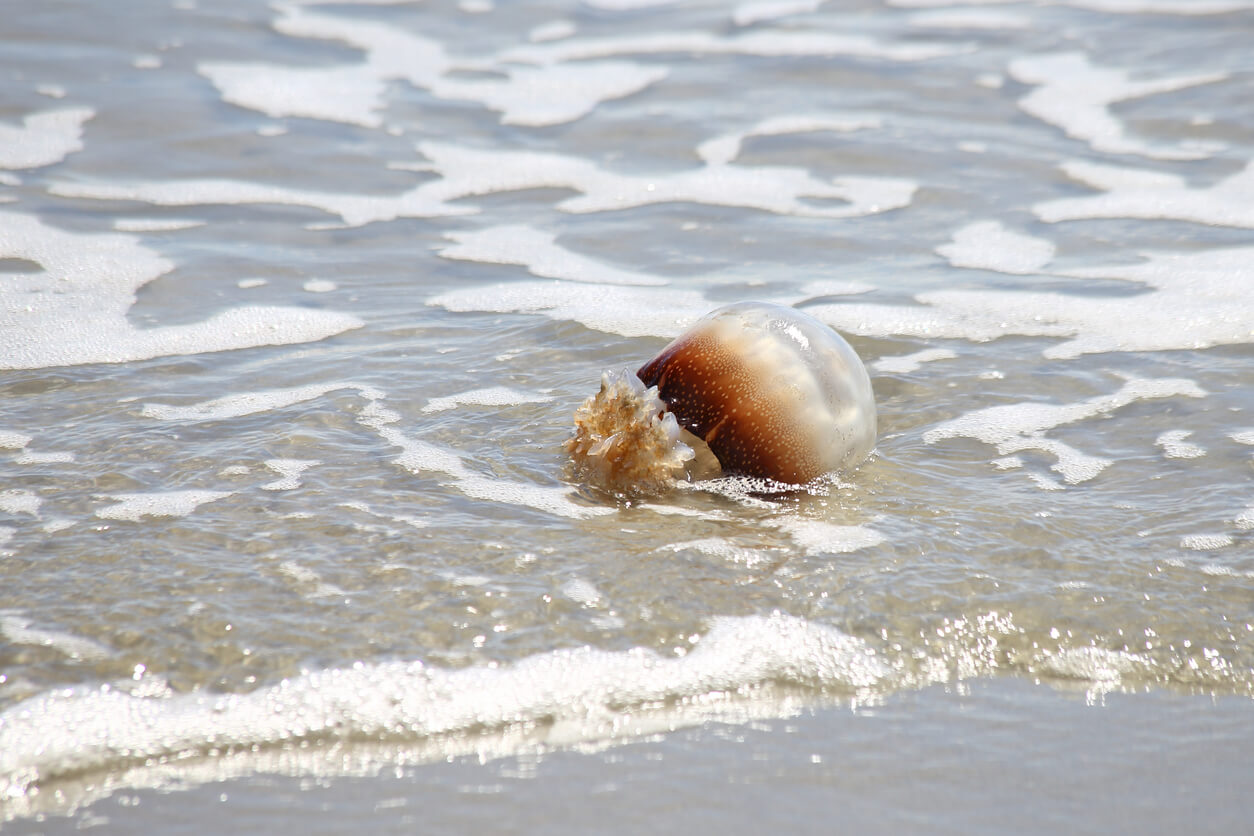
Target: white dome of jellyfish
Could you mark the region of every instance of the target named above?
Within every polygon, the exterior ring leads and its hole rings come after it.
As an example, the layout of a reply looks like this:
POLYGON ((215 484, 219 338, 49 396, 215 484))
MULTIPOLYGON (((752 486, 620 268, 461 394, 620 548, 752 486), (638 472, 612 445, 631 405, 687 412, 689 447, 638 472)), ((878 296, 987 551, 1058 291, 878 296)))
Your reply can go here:
POLYGON ((741 302, 711 311, 632 375, 628 371, 604 373, 600 392, 588 398, 575 414, 575 435, 565 443, 580 479, 625 495, 665 491, 678 478, 704 478, 721 473, 747 476, 789 484, 804 484, 826 473, 854 468, 868 456, 876 443, 876 409, 868 372, 853 348, 833 330, 807 314, 786 306, 757 302, 741 302))

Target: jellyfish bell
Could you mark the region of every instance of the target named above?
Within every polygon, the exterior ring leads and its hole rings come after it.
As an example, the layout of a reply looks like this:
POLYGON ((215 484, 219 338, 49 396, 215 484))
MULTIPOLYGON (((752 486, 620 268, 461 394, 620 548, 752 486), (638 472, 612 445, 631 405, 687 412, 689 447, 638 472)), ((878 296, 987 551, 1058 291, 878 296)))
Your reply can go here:
POLYGON ((861 360, 845 340, 823 323, 793 308, 758 302, 741 302, 721 308, 702 318, 632 375, 624 373, 603 377, 602 389, 576 413, 576 434, 567 444, 580 474, 620 492, 654 492, 712 454, 714 470, 801 485, 829 471, 845 470, 861 463, 875 446, 876 411, 869 377, 861 360))

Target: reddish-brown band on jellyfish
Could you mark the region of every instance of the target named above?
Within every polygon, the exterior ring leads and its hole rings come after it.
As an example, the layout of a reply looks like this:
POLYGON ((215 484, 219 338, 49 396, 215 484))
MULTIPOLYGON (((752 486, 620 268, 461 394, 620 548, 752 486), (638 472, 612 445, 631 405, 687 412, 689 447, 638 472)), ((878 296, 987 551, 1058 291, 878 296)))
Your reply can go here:
POLYGON ((657 386, 658 394, 681 426, 707 443, 725 472, 802 484, 828 471, 856 465, 869 453, 875 442, 875 407, 866 370, 849 345, 827 326, 794 309, 762 303, 740 303, 715 311, 676 339, 636 373, 645 386, 657 386))

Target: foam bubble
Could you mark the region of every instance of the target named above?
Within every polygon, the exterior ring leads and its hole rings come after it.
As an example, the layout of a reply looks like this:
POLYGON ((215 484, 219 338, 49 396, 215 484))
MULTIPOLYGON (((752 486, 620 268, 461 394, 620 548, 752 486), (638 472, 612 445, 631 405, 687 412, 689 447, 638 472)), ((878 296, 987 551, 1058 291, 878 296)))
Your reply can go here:
POLYGON ((1184 440, 1192 435, 1192 431, 1182 430, 1163 431, 1155 440, 1155 445, 1163 448, 1165 458, 1197 458, 1205 455, 1206 450, 1198 445, 1184 440))
POLYGON ((142 416, 159 420, 174 420, 199 422, 229 419, 279 409, 318 398, 334 391, 353 390, 368 398, 382 398, 382 393, 373 388, 343 381, 327 383, 313 384, 296 387, 233 394, 210 400, 183 406, 178 406, 152 403, 144 405, 141 411, 142 416))
POLYGON ((914 62, 969 52, 968 46, 924 43, 884 43, 868 36, 809 31, 755 29, 743 33, 724 37, 705 32, 667 32, 607 38, 574 38, 551 44, 532 44, 509 49, 500 54, 499 60, 543 64, 619 56, 675 53, 693 55, 749 55, 766 57, 839 55, 907 62, 914 62))
POLYGON ((1114 13, 1139 14, 1151 13, 1177 15, 1202 15, 1221 14, 1254 9, 1254 3, 1249 0, 1063 0, 1064 4, 1074 7, 1114 13))
POLYGON ((948 8, 935 11, 920 12, 911 16, 910 21, 912 25, 930 28, 959 29, 981 29, 1000 30, 1029 28, 1032 24, 1031 19, 1021 13, 1005 10, 995 10, 948 8))
MULTIPOLYGON (((98 660, 107 658, 112 655, 109 648, 93 640, 63 632, 32 627, 32 621, 21 614, 0 611, 0 634, 14 644, 40 646, 53 649, 75 660, 98 660)), ((5 796, 0 791, 0 801, 5 796)), ((0 785, 4 781, 0 777, 0 785)))
POLYGON ((1133 653, 1094 647, 1078 647, 1074 648, 1063 648, 1043 659, 1041 667, 1044 671, 1060 677, 1116 684, 1125 676, 1152 667, 1150 661, 1133 653))
POLYGON ((23 451, 16 457, 15 462, 22 465, 35 464, 62 463, 72 462, 76 459, 73 453, 65 451, 33 451, 28 449, 23 451))
POLYGON ((666 76, 665 68, 642 66, 628 62, 587 62, 577 65, 519 66, 511 62, 488 61, 473 68, 490 69, 500 77, 467 80, 453 75, 458 66, 439 42, 384 24, 315 12, 293 5, 283 7, 274 27, 288 36, 342 41, 366 53, 363 63, 338 67, 300 68, 269 64, 204 63, 197 69, 220 89, 224 100, 276 117, 301 116, 378 127, 387 83, 401 79, 440 98, 474 101, 501 113, 502 123, 535 126, 557 125, 583 117, 601 103, 633 94, 666 76))
MULTIPOLYGON (((559 727, 570 742, 628 735, 655 706, 694 706, 695 719, 702 717, 701 696, 729 694, 772 682, 849 691, 871 687, 889 674, 889 670, 865 643, 836 629, 788 615, 716 618, 690 652, 672 659, 641 648, 614 652, 587 647, 550 651, 508 665, 447 670, 412 662, 368 664, 311 672, 247 694, 196 693, 157 697, 136 695, 110 687, 59 689, 29 699, 0 714, 0 798, 20 799, 39 786, 69 774, 173 761, 224 751, 247 752, 322 740, 398 740, 414 742, 517 726, 559 727)), ((682 712, 669 718, 673 724, 686 722, 682 712)))
POLYGON ((1061 167, 1069 177, 1106 193, 1087 197, 1056 199, 1035 204, 1031 209, 1041 220, 1051 223, 1063 221, 1108 218, 1153 219, 1177 220, 1202 224, 1246 228, 1254 228, 1254 162, 1247 164, 1245 168, 1207 187, 1189 187, 1182 177, 1158 172, 1103 165, 1081 161, 1069 161, 1061 167))
POLYGON ((533 27, 528 33, 528 39, 533 42, 544 42, 564 39, 575 34, 578 28, 572 21, 564 19, 558 19, 533 27))
POLYGON ((441 176, 395 196, 378 196, 322 192, 229 180, 144 181, 133 183, 54 183, 49 191, 60 196, 109 200, 138 200, 158 205, 179 206, 210 204, 266 204, 308 206, 338 215, 346 225, 355 226, 402 217, 442 217, 477 213, 477 208, 454 203, 468 197, 540 188, 563 188, 582 193, 557 204, 561 211, 579 213, 610 211, 663 203, 689 202, 811 217, 845 218, 881 213, 909 205, 917 188, 916 182, 893 178, 843 176, 827 182, 795 167, 759 167, 711 165, 663 175, 625 174, 606 170, 585 159, 554 153, 477 148, 425 141, 418 146, 441 176), (842 205, 830 206, 820 201, 839 201, 842 205))
POLYGON ((1110 413, 1135 401, 1171 397, 1203 397, 1206 393, 1192 381, 1181 379, 1164 379, 1150 380, 1132 378, 1114 393, 1068 404, 1023 403, 997 406, 976 410, 942 423, 924 433, 923 439, 928 445, 950 438, 967 437, 994 446, 1001 457, 1026 450, 1039 450, 1058 459, 1051 469, 1059 473, 1068 484, 1075 484, 1093 479, 1113 462, 1107 459, 1085 454, 1062 442, 1044 437, 1045 432, 1056 427, 1110 413))
MULTIPOLYGON (((1142 14, 1152 13, 1178 15, 1205 15, 1226 13, 1254 8, 1253 0, 1052 0, 1058 5, 1113 13, 1142 14)), ((944 7, 958 5, 957 0, 888 0, 889 5, 898 7, 919 8, 944 7)), ((961 5, 1004 5, 1007 0, 962 0, 961 5)))
POLYGON ((603 102, 632 95, 665 78, 669 72, 664 68, 642 66, 629 62, 586 62, 573 65, 560 64, 537 67, 503 67, 508 74, 507 81, 484 80, 470 81, 445 80, 431 89, 439 97, 474 100, 501 114, 501 123, 531 126, 547 126, 563 124, 582 118, 603 102))
POLYGON ((452 478, 452 486, 471 498, 531 508, 554 515, 572 518, 587 518, 616 512, 612 507, 579 505, 569 498, 569 491, 563 488, 549 487, 484 475, 471 470, 457 453, 452 450, 410 437, 390 425, 400 420, 399 415, 381 407, 377 401, 373 401, 360 413, 359 423, 374 430, 382 438, 402 451, 395 461, 397 465, 415 474, 427 472, 443 473, 452 478))
POLYGON ((428 521, 409 515, 388 514, 377 512, 370 508, 368 504, 361 502, 340 503, 340 507, 348 508, 362 512, 378 518, 402 523, 415 528, 424 528, 430 525, 428 521))
POLYGON ((196 69, 221 92, 223 101, 274 117, 300 117, 326 120, 377 128, 382 121, 377 112, 382 109, 386 82, 369 66, 300 68, 257 62, 241 63, 203 62, 196 69))
POLYGON ((338 597, 346 594, 343 589, 333 584, 326 583, 317 572, 289 559, 279 564, 278 568, 281 573, 299 586, 306 590, 305 594, 311 598, 338 597))
POLYGON ((286 459, 281 458, 265 460, 264 464, 271 470, 279 474, 282 478, 260 486, 264 490, 275 491, 296 489, 301 486, 300 476, 305 470, 323 463, 318 460, 286 459))
POLYGON ((559 321, 575 321, 593 329, 630 336, 672 337, 708 312, 711 303, 697 291, 665 288, 645 290, 627 287, 583 285, 557 281, 545 282, 512 282, 446 292, 429 298, 426 304, 439 306, 455 312, 477 311, 510 313, 538 313, 559 321))
POLYGON ((1229 437, 1236 442, 1247 445, 1254 445, 1254 430, 1244 430, 1230 433, 1229 437))
POLYGON ((778 555, 772 554, 764 549, 740 546, 724 538, 713 537, 671 544, 658 549, 674 553, 691 550, 731 563, 741 565, 747 568, 758 568, 778 559, 778 555))
POLYGON ((1199 569, 1203 574, 1214 577, 1254 578, 1254 572, 1247 571, 1243 572, 1238 571, 1230 567, 1212 563, 1202 565, 1199 569))
POLYGON ((618 12, 657 8, 676 4, 680 0, 581 0, 586 5, 600 9, 618 12))
MULTIPOLYGON (((382 438, 402 450, 395 462, 412 473, 439 472, 452 477, 454 487, 473 498, 522 506, 565 517, 583 518, 615 512, 612 508, 583 506, 573 502, 562 488, 541 486, 483 475, 472 471, 456 452, 409 437, 390 425, 401 420, 398 414, 382 406, 384 393, 371 387, 341 381, 281 389, 236 394, 185 406, 146 404, 140 414, 160 420, 178 420, 198 422, 229 419, 279 409, 318 398, 335 391, 352 390, 368 402, 358 416, 358 423, 374 431, 382 438)), ((117 511, 131 513, 130 505, 117 511)), ((269 484, 288 484, 284 479, 269 484)))
POLYGON ((25 447, 32 441, 32 437, 23 433, 6 430, 0 430, 0 449, 15 449, 19 450, 25 447))
POLYGON ((38 516, 38 510, 43 501, 40 497, 28 491, 21 490, 0 491, 0 513, 17 514, 23 514, 38 516))
POLYGON ((153 232, 176 231, 204 226, 206 222, 195 220, 144 218, 134 218, 130 219, 122 218, 114 221, 113 225, 114 229, 124 232, 153 232))
POLYGON ((562 585, 561 592, 567 599, 586 607, 596 607, 603 597, 599 590, 591 583, 583 579, 575 578, 562 585))
POLYGON ((847 553, 873 547, 887 541, 885 536, 871 528, 863 525, 837 525, 819 520, 796 517, 787 517, 777 521, 778 527, 786 533, 808 554, 824 554, 847 553))
POLYGON ((233 492, 197 490, 181 490, 179 491, 109 495, 117 503, 97 510, 95 515, 100 518, 138 522, 143 516, 166 517, 183 517, 189 515, 199 506, 231 496, 233 492))
POLYGON ((444 411, 464 405, 483 406, 508 406, 531 403, 545 403, 553 400, 553 396, 525 392, 501 386, 473 390, 449 396, 433 398, 423 407, 422 413, 430 413, 444 411))
POLYGON ((985 341, 1012 334, 1071 338, 1043 350, 1044 357, 1071 358, 1084 354, 1117 351, 1193 350, 1216 345, 1254 343, 1254 295, 1246 290, 1249 281, 1254 281, 1254 248, 1231 248, 1182 253, 1146 253, 1144 262, 1066 270, 1065 275, 1086 278, 1110 278, 1142 282, 1154 291, 1127 296, 1090 296, 1011 290, 947 290, 920 294, 915 298, 923 305, 901 306, 849 303, 808 306, 807 311, 837 329, 867 336, 906 336, 930 339, 951 338, 985 341))
POLYGON ((1234 541, 1231 536, 1224 534, 1196 534, 1183 536, 1180 541, 1180 548, 1201 551, 1208 551, 1220 549, 1232 545, 1234 541))
POLYGON ((1236 515, 1233 521, 1237 528, 1243 530, 1249 530, 1254 529, 1254 504, 1251 504, 1236 515))
POLYGON ((739 26, 746 26, 756 23, 814 11, 822 4, 823 0, 750 0, 738 4, 732 14, 732 21, 739 26))
POLYGON ((760 121, 744 131, 732 133, 702 142, 697 149, 698 156, 708 164, 723 164, 732 162, 740 153, 743 141, 747 138, 758 136, 769 136, 826 131, 842 133, 880 127, 883 121, 877 116, 854 114, 847 115, 831 114, 797 114, 775 117, 760 121))
POLYGON ((26 169, 47 166, 61 161, 70 154, 82 149, 82 125, 96 115, 92 108, 69 108, 30 114, 25 117, 20 128, 0 123, 0 169, 26 169))
POLYGON ((1012 274, 1034 274, 1051 261, 1057 248, 1052 242, 1012 231, 996 220, 969 224, 955 232, 952 243, 937 247, 936 252, 946 258, 952 266, 988 270, 1012 274))
POLYGON ((920 368, 923 363, 955 358, 959 355, 948 349, 925 349, 920 351, 905 355, 890 356, 882 357, 872 363, 872 367, 879 372, 905 374, 910 373, 920 368))
POLYGON ((78 234, 55 229, 28 215, 2 211, 0 215, 0 256, 33 260, 43 268, 41 272, 13 274, 0 285, 0 368, 23 369, 94 363, 119 363, 164 356, 308 342, 323 339, 363 325, 357 318, 343 314, 296 308, 246 306, 228 309, 194 324, 139 329, 126 317, 139 288, 169 271, 173 265, 129 236, 118 234, 78 234))
POLYGON ((1136 154, 1164 160, 1191 160, 1206 158, 1216 147, 1200 147, 1198 143, 1157 144, 1127 136, 1123 126, 1110 111, 1111 104, 1225 80, 1229 77, 1227 73, 1214 73, 1172 77, 1149 81, 1132 81, 1127 70, 1096 68, 1082 53, 1064 53, 1016 59, 1009 66, 1010 75, 1022 83, 1038 85, 1036 89, 1018 101, 1020 109, 1063 130, 1067 135, 1086 142, 1096 151, 1136 154))
POLYGON ((534 276, 600 284, 654 286, 667 284, 666 280, 656 276, 616 268, 558 246, 555 242, 556 234, 543 231, 527 225, 501 225, 473 231, 455 231, 447 233, 445 237, 456 243, 440 247, 439 254, 444 258, 468 261, 524 266, 534 276))

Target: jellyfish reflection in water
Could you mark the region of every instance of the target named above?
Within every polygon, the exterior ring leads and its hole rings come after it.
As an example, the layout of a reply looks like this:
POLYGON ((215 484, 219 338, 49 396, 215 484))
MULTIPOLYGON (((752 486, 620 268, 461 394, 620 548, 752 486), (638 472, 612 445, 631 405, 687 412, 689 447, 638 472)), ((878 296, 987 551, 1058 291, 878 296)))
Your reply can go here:
POLYGON ((805 483, 825 473, 847 469, 861 463, 876 444, 876 411, 869 376, 859 357, 843 338, 815 318, 789 307, 757 302, 741 302, 715 310, 694 324, 633 375, 625 371, 604 373, 600 391, 585 402, 575 413, 575 435, 565 443, 581 478, 619 493, 650 493, 665 490, 676 477, 738 474, 791 484, 805 483))

